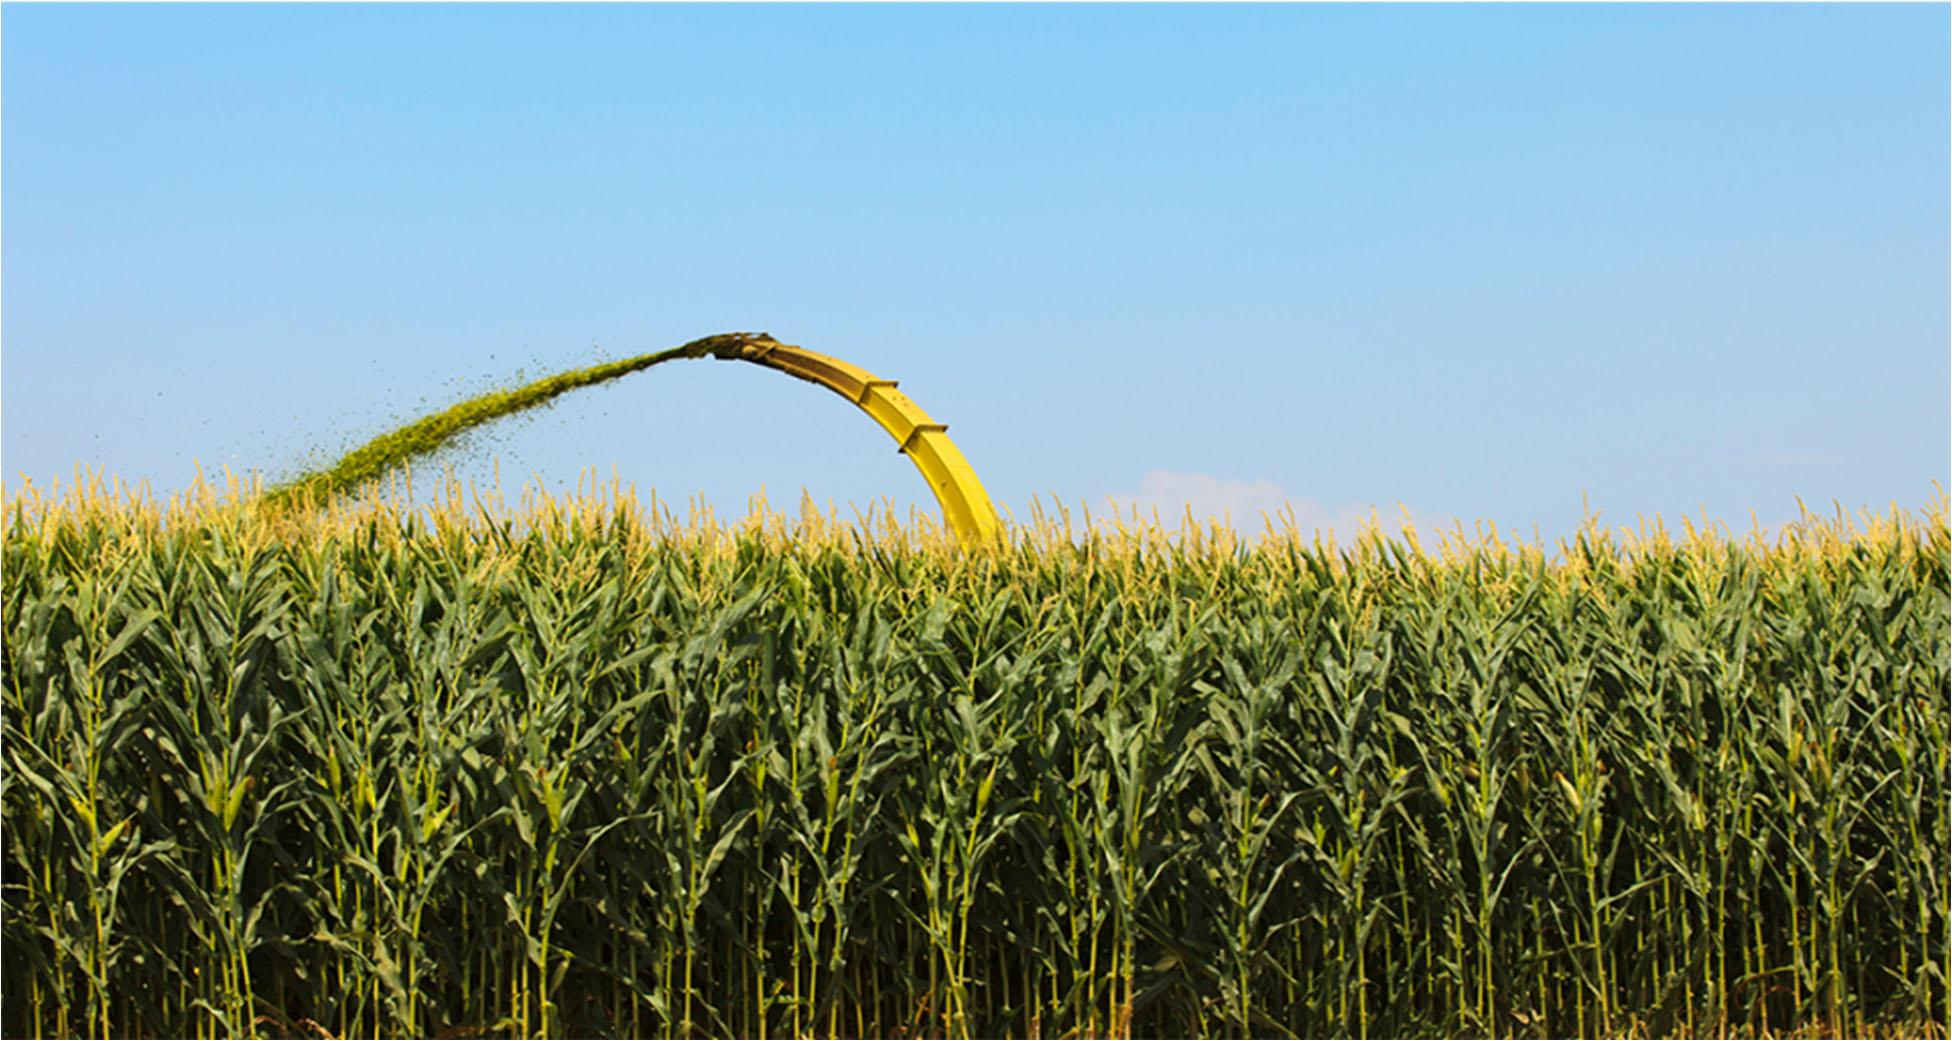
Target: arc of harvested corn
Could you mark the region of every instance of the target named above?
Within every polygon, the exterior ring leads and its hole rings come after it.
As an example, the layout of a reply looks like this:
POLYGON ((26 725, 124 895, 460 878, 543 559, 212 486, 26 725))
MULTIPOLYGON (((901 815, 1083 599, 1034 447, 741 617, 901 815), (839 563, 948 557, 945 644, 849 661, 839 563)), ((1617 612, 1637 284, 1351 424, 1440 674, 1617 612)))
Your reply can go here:
POLYGON ((755 363, 833 390, 861 408, 897 441, 898 450, 912 459, 942 507, 947 524, 965 547, 987 543, 997 532, 996 512, 974 470, 947 435, 947 429, 896 389, 897 381, 881 379, 844 361, 779 342, 766 333, 732 332, 700 338, 679 347, 557 374, 515 389, 484 394, 390 431, 345 455, 331 467, 306 474, 267 492, 267 501, 278 504, 321 499, 347 492, 411 459, 431 453, 464 432, 504 417, 545 404, 570 391, 605 383, 674 359, 706 357, 755 363))

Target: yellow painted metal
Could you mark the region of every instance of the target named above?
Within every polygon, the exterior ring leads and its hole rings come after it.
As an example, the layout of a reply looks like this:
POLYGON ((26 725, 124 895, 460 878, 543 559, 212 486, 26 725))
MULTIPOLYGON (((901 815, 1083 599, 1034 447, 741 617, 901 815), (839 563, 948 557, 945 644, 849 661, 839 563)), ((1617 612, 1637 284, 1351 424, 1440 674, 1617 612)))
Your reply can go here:
POLYGON ((740 360, 771 368, 832 390, 862 409, 893 437, 900 451, 914 462, 940 503, 949 526, 965 546, 985 543, 995 536, 999 526, 994 508, 970 464, 946 434, 947 426, 936 421, 899 390, 895 381, 881 379, 849 363, 793 345, 780 343, 766 334, 732 333, 695 342, 698 347, 722 360, 740 360))

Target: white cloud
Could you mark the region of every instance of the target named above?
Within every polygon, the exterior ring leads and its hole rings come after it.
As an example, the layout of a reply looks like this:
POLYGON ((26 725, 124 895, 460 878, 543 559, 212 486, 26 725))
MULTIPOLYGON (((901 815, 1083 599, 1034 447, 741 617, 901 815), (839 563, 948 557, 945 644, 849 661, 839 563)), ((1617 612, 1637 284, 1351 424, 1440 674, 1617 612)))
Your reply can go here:
POLYGON ((1165 525, 1175 528, 1189 510, 1197 521, 1223 520, 1241 534, 1259 535, 1270 520, 1280 529, 1286 511, 1291 511, 1298 532, 1332 533, 1338 543, 1347 544, 1373 522, 1391 537, 1400 533, 1406 518, 1425 536, 1455 526, 1457 517, 1409 509, 1399 504, 1388 505, 1354 502, 1331 506, 1314 499, 1293 496, 1269 479, 1247 481, 1204 474, 1154 470, 1142 476, 1137 492, 1110 496, 1115 509, 1126 518, 1135 513, 1148 520, 1155 512, 1165 525))

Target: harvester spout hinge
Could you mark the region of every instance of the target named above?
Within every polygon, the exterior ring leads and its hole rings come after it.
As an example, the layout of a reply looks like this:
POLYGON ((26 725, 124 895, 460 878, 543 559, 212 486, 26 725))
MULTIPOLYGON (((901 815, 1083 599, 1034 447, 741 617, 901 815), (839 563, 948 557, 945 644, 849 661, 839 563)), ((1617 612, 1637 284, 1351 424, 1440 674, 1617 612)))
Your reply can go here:
POLYGON ((708 354, 720 360, 756 360, 780 344, 766 332, 731 332, 706 337, 686 343, 681 349, 687 357, 702 357, 708 354))

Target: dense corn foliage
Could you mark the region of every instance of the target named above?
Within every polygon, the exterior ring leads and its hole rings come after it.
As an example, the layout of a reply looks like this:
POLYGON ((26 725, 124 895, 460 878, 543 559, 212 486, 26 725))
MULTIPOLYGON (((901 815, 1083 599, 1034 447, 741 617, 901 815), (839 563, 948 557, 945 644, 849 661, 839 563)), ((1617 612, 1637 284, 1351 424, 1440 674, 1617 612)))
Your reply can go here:
POLYGON ((1248 544, 1219 531, 1087 528, 1049 517, 1015 528, 1010 548, 967 554, 925 528, 771 519, 677 524, 623 496, 406 511, 369 504, 283 517, 198 494, 159 508, 97 490, 50 499, 14 494, 4 530, 4 1031, 9 1035, 1503 1035, 1937 1032, 1947 1018, 1948 530, 1943 497, 1924 514, 1809 522, 1778 538, 1592 529, 1550 551, 1483 537, 1326 547, 1279 531, 1248 544))

